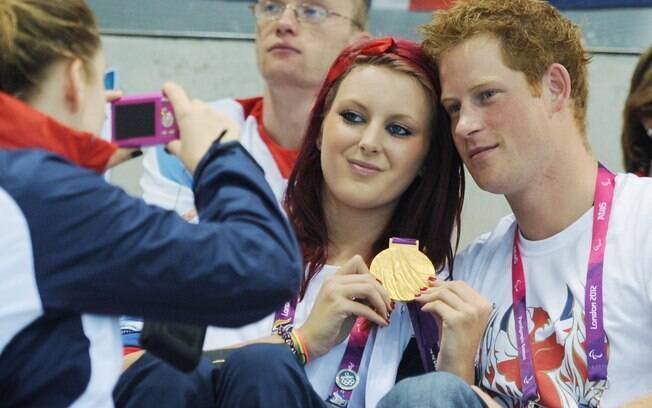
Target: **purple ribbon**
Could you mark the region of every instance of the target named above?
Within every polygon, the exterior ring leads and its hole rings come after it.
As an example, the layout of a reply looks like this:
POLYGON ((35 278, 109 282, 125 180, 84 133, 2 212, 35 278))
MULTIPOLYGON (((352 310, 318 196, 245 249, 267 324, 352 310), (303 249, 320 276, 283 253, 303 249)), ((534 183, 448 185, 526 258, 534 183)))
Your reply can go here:
POLYGON ((347 407, 351 397, 354 388, 358 386, 360 380, 358 375, 360 364, 372 325, 365 317, 358 317, 351 331, 345 352, 342 358, 334 384, 326 401, 336 406, 343 407, 347 407), (346 384, 347 380, 350 383, 346 384))
POLYGON ((412 302, 407 305, 419 352, 422 364, 426 372, 432 372, 436 370, 436 361, 439 351, 439 347, 438 343, 439 335, 437 324, 432 315, 421 311, 419 306, 416 302, 412 302))
POLYGON ((277 333, 280 327, 293 324, 294 317, 296 313, 297 299, 295 298, 290 301, 285 303, 282 309, 278 310, 275 314, 275 318, 272 329, 272 334, 277 333))
POLYGON ((395 237, 391 238, 391 243, 394 244, 401 244, 412 245, 416 245, 417 241, 416 239, 404 238, 395 237))
MULTIPOLYGON (((588 263, 585 296, 585 314, 586 348, 589 381, 607 380, 607 369, 606 334, 604 330, 603 283, 603 267, 606 244, 606 240, 615 187, 615 175, 599 163, 595 189, 592 236, 588 263)), ((524 269, 520 252, 520 241, 518 227, 514 234, 512 265, 512 286, 514 315, 517 347, 522 388, 522 402, 538 401, 540 397, 537 384, 527 323, 526 290, 524 269)))
MULTIPOLYGON (((438 328, 436 322, 430 313, 422 312, 418 304, 410 301, 407 305, 422 364, 426 372, 436 371, 436 359, 439 352, 438 340, 439 338, 438 328)), ((392 244, 417 245, 417 239, 394 237, 390 239, 392 244)))
POLYGON ((598 179, 596 183, 593 222, 593 230, 587 277, 585 296, 585 310, 586 342, 588 373, 589 380, 607 380, 607 364, 606 337, 604 329, 603 306, 603 269, 606 243, 606 239, 611 212, 615 186, 615 176, 600 163, 598 170, 598 179))

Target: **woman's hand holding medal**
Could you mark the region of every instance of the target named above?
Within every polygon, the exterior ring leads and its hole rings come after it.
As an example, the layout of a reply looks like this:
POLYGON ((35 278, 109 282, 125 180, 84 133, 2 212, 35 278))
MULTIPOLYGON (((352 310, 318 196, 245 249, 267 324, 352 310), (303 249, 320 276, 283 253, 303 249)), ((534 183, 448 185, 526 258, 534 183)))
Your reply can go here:
POLYGON ((422 305, 421 311, 432 314, 439 326, 440 340, 440 349, 438 357, 438 370, 448 371, 461 377, 472 384, 474 380, 474 361, 477 349, 493 307, 486 299, 465 283, 461 281, 452 281, 448 282, 438 281, 435 276, 435 269, 428 257, 419 250, 419 240, 405 238, 391 238, 388 248, 377 255, 371 263, 371 273, 381 280, 393 299, 406 302, 415 301, 422 305))
POLYGON ((383 287, 370 273, 362 257, 356 255, 348 261, 333 275, 326 279, 318 295, 313 308, 305 323, 299 329, 312 357, 316 358, 328 352, 332 348, 343 341, 349 334, 357 317, 360 316, 380 326, 387 326, 389 322, 389 316, 393 308, 389 295, 383 287))
POLYGON ((393 300, 407 302, 414 300, 420 290, 427 287, 431 281, 435 280, 435 269, 429 258, 419 250, 419 240, 395 237, 390 239, 389 247, 378 254, 373 260, 370 267, 370 272, 381 282, 393 300))
POLYGON ((431 286, 417 295, 416 301, 423 305, 422 311, 431 313, 440 326, 440 351, 438 359, 438 370, 453 373, 464 379, 472 385, 474 381, 474 366, 476 353, 490 315, 492 311, 492 305, 485 298, 464 282, 460 281, 434 281, 431 286))

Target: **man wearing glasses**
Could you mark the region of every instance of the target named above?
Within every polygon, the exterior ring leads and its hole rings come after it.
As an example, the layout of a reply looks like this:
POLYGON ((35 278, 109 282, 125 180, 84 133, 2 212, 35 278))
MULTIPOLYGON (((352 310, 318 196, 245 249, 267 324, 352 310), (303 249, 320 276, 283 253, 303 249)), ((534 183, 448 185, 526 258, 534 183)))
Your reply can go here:
MULTIPOLYGON (((256 20, 256 36, 255 47, 258 68, 265 82, 262 96, 248 99, 222 99, 211 104, 217 110, 225 112, 240 124, 243 131, 241 142, 265 170, 266 177, 276 196, 280 201, 285 191, 286 181, 292 169, 305 131, 307 117, 324 76, 333 60, 346 45, 371 35, 365 31, 370 0, 316 0, 306 2, 282 0, 261 0, 251 7, 256 20)), ((143 197, 147 202, 175 210, 187 219, 193 219, 195 215, 190 176, 176 158, 166 153, 162 146, 147 153, 144 160, 145 171, 141 183, 144 191, 143 197)))
MULTIPOLYGON (((280 203, 302 141, 311 108, 324 76, 334 59, 345 46, 371 35, 366 30, 370 0, 314 0, 305 2, 284 0, 260 0, 251 8, 256 20, 256 37, 255 44, 257 64, 265 83, 262 96, 248 99, 222 99, 212 103, 213 108, 226 113, 239 123, 241 128, 241 143, 264 170, 266 178, 280 203)), ((138 337, 143 324, 139 319, 123 319, 121 326, 125 348, 125 370, 114 393, 117 406, 199 406, 201 397, 210 386, 196 373, 185 375, 139 349, 138 337)), ((141 180, 144 198, 148 203, 174 210, 188 220, 196 219, 192 189, 192 178, 175 156, 169 155, 161 146, 149 150, 144 157, 144 174, 141 180)), ((260 329, 254 324, 238 329, 208 328, 204 345, 205 350, 217 349, 246 341, 258 336, 260 329)))

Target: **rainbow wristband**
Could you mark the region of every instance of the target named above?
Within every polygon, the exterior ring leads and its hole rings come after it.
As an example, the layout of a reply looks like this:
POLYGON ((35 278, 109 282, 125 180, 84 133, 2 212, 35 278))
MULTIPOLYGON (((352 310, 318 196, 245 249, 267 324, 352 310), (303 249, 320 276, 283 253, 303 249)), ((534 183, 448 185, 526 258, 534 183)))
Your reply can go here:
POLYGON ((311 360, 308 348, 306 347, 305 342, 297 329, 292 330, 290 334, 298 354, 303 365, 307 364, 311 360))

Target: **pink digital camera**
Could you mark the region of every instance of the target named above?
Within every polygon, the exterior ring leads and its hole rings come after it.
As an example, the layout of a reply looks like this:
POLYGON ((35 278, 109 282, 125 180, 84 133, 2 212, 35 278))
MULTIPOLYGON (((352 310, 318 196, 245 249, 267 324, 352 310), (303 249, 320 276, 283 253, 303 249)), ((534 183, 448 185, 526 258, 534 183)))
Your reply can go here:
POLYGON ((111 107, 112 131, 112 139, 119 147, 135 147, 159 144, 165 144, 180 137, 171 103, 160 93, 155 93, 123 97, 113 102, 111 107))

